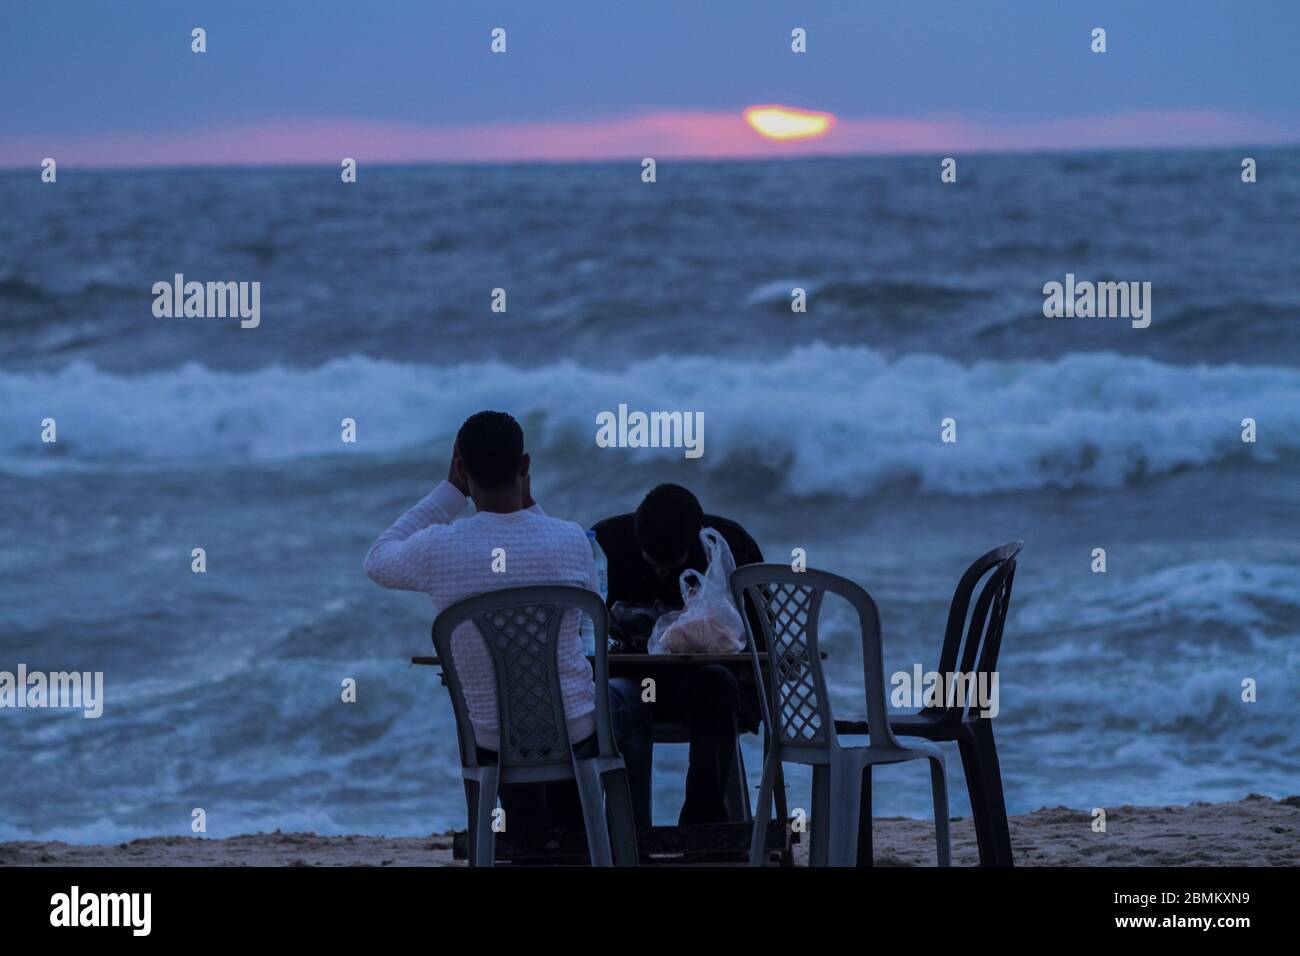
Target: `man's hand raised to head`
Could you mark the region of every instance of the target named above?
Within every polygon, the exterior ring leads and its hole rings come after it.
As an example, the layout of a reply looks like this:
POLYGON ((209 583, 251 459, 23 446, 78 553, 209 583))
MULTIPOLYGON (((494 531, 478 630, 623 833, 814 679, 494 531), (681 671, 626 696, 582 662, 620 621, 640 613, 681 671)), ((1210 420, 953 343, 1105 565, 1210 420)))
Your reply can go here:
POLYGON ((454 444, 447 480, 451 484, 467 498, 470 494, 467 482, 460 477, 457 466, 459 458, 459 453, 458 444, 454 444))

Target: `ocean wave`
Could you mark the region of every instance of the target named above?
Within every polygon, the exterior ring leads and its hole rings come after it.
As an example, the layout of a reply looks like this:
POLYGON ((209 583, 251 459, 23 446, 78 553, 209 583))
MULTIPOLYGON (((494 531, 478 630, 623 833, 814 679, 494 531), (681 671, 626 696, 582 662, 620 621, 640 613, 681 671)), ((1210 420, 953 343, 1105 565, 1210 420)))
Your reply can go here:
POLYGON ((920 311, 929 309, 941 311, 956 309, 966 304, 990 298, 993 293, 983 289, 941 283, 883 278, 849 278, 826 280, 792 279, 765 281, 750 291, 745 300, 745 305, 762 307, 788 314, 792 288, 802 288, 821 305, 852 309, 884 310, 894 312, 901 310, 920 311))
POLYGON ((1026 597, 1013 607, 1015 642, 1005 646, 1001 660, 1003 704, 1016 710, 1016 719, 1042 733, 1087 726, 1110 731, 1134 731, 1149 740, 1156 734, 1187 747, 1230 737, 1275 745, 1281 733, 1292 747, 1300 737, 1300 725, 1288 719, 1291 697, 1279 690, 1293 685, 1300 671, 1296 639, 1300 631, 1300 566, 1274 562, 1210 559, 1143 571, 1132 567, 1124 578, 1084 574, 1085 582, 1075 587, 1055 585, 1050 598, 1026 597), (1243 678, 1253 678, 1263 689, 1254 703, 1242 700, 1243 678))
MULTIPOLYGON (((1225 644, 1266 644, 1282 637, 1289 648, 1300 631, 1300 567, 1287 563, 1215 558, 1148 570, 1129 568, 1126 575, 1105 587, 1090 573, 1076 590, 1056 595, 1060 600, 1032 601, 1017 610, 1018 626, 1031 633, 1053 636, 1037 652, 1044 662, 1062 666, 1072 655, 1089 656, 1094 650, 1077 642, 1059 641, 1059 635, 1069 632, 1103 632, 1109 641, 1123 643, 1128 656, 1167 655, 1169 646, 1149 640, 1152 634, 1171 634, 1187 640, 1192 631, 1214 635, 1213 640, 1225 644)), ((1198 639, 1201 652, 1206 651, 1206 642, 1198 639)), ((1189 656, 1187 662, 1194 665, 1200 658, 1189 656)))
POLYGON ((812 344, 766 360, 660 356, 616 370, 589 368, 568 360, 527 368, 494 361, 435 367, 353 356, 303 370, 276 366, 240 373, 214 371, 194 362, 169 371, 125 376, 78 361, 52 373, 0 373, 0 469, 15 473, 110 464, 280 461, 325 455, 363 455, 421 448, 448 438, 467 415, 481 408, 506 408, 524 421, 531 446, 571 452, 576 447, 622 465, 682 454, 674 449, 597 449, 596 416, 625 402, 630 409, 702 412, 705 418, 703 469, 741 459, 781 474, 792 495, 861 495, 900 481, 945 494, 980 494, 1050 488, 1116 488, 1133 479, 1227 461, 1274 461, 1300 451, 1300 370, 1253 366, 1178 366, 1108 353, 1073 354, 1054 360, 960 362, 927 353, 888 358, 869 348, 812 344), (1259 443, 1242 443, 1241 421, 1250 416, 1259 422, 1259 443), (58 444, 41 444, 40 424, 47 417, 56 419, 58 444), (340 438, 343 418, 357 421, 357 443, 345 445, 340 438), (956 419, 957 442, 941 442, 941 420, 956 419))
POLYGON ((50 302, 61 298, 138 295, 140 290, 121 279, 111 267, 96 266, 79 272, 44 277, 36 281, 21 275, 11 274, 0 277, 0 302, 8 301, 21 304, 50 302))
POLYGON ((50 293, 41 285, 29 281, 20 277, 10 276, 0 279, 0 300, 12 300, 26 302, 41 302, 50 297, 50 293))

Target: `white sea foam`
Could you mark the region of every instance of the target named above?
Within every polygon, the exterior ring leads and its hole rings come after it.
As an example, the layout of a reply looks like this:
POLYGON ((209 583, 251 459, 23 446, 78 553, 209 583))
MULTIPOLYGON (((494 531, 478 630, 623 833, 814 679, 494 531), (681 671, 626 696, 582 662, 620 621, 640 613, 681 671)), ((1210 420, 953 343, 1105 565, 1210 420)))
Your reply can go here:
MULTIPOLYGON (((55 373, 0 374, 0 469, 28 474, 35 468, 135 462, 274 461, 329 454, 354 455, 421 447, 448 437, 463 418, 480 408, 506 408, 525 421, 533 448, 594 444, 597 412, 616 405, 687 408, 704 412, 711 424, 710 448, 698 466, 711 469, 739 454, 787 474, 791 494, 864 494, 892 480, 916 481, 923 489, 958 494, 1073 487, 1117 487, 1136 477, 1245 457, 1269 461, 1300 451, 1300 370, 1254 366, 1179 366, 1105 353, 1074 354, 1050 361, 982 361, 969 365, 926 353, 888 359, 870 348, 812 344, 769 360, 656 357, 617 371, 598 370, 567 361, 524 369, 492 361, 435 368, 353 356, 304 370, 274 366, 243 373, 216 372, 194 363, 162 372, 123 377, 78 361, 55 373), (40 422, 48 416, 58 420, 58 452, 40 443, 40 422), (1259 421, 1259 443, 1243 444, 1240 421, 1247 416, 1259 421), (358 421, 358 444, 340 442, 340 421, 347 416, 358 421), (956 418, 958 442, 940 442, 940 420, 956 418)), ((629 459, 644 461, 655 452, 628 449, 629 459)))

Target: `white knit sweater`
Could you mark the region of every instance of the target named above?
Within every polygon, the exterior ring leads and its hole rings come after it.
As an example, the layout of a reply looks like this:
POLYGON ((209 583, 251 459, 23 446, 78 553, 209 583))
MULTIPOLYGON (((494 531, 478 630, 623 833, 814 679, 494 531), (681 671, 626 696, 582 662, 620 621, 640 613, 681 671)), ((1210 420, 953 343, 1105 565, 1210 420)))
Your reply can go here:
MULTIPOLYGON (((528 585, 568 585, 598 590, 590 542, 580 525, 547 516, 536 504, 528 510, 507 514, 480 512, 459 521, 455 518, 467 507, 467 498, 446 480, 400 518, 372 544, 365 560, 365 573, 382 587, 426 592, 438 611, 475 594, 528 585), (505 549, 505 572, 493 572, 493 550, 505 549)), ((453 634, 452 648, 455 667, 463 685, 477 746, 498 749, 499 732, 495 682, 491 660, 474 624, 465 621, 453 634)), ((595 700, 592 668, 582 651, 579 633, 580 612, 573 608, 562 623, 558 651, 559 676, 571 742, 576 743, 593 733, 595 700)))

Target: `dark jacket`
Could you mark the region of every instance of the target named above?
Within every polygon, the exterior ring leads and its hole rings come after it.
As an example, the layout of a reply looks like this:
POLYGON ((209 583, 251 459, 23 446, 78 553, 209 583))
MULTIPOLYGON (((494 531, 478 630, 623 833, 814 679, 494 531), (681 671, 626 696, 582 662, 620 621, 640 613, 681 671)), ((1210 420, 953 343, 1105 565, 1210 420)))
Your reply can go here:
MULTIPOLYGON (((624 514, 602 520, 594 526, 598 541, 607 558, 609 569, 608 605, 618 601, 648 606, 657 600, 672 608, 683 607, 679 582, 680 572, 661 579, 644 559, 634 533, 634 514, 624 514)), ((706 514, 703 518, 703 527, 716 529, 728 544, 737 567, 763 561, 763 555, 757 543, 741 525, 727 518, 706 514)), ((686 565, 702 574, 707 568, 706 556, 702 544, 695 540, 686 565)), ((746 607, 751 627, 762 647, 762 628, 752 608, 746 607)))

